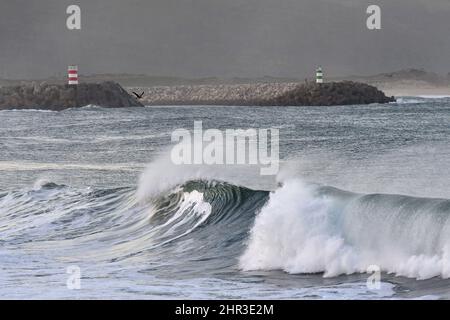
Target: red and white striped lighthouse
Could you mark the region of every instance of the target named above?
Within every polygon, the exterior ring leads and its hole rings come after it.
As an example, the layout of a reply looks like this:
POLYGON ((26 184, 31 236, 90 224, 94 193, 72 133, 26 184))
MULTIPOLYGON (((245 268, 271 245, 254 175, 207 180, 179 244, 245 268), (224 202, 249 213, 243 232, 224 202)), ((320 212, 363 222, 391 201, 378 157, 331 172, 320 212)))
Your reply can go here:
POLYGON ((78 85, 78 66, 75 66, 71 65, 73 66, 68 66, 68 84, 71 85, 78 85))

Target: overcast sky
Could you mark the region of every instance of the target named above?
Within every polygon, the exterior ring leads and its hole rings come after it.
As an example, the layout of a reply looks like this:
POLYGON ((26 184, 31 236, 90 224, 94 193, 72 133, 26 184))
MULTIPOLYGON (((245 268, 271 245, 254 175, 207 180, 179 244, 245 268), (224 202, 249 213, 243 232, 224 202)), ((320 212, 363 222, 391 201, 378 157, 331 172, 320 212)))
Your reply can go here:
POLYGON ((38 0, 0 0, 0 78, 39 78, 65 73, 68 64, 78 64, 82 74, 105 73, 143 73, 151 75, 194 77, 214 76, 223 77, 243 76, 252 77, 265 76, 303 77, 312 73, 317 65, 321 64, 329 75, 370 74, 412 67, 423 68, 444 74, 450 72, 450 0, 196 0, 38 0), (82 30, 69 32, 66 27, 66 9, 69 4, 77 4, 82 8, 82 30), (366 28, 366 9, 369 4, 379 4, 382 9, 382 31, 371 31, 366 28))

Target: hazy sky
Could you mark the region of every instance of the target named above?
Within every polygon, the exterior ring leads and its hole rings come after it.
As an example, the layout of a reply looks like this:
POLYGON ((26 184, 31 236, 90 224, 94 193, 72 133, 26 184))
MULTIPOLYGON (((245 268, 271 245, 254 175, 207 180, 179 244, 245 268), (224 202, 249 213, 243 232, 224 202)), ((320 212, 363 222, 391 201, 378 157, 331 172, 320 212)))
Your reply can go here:
POLYGON ((243 76, 253 77, 266 75, 275 76, 300 77, 310 75, 320 63, 329 75, 369 74, 411 67, 423 68, 445 74, 450 72, 450 0, 196 0, 38 0, 0 0, 0 78, 33 78, 64 74, 68 64, 78 64, 82 74, 122 72, 191 77, 216 76, 222 77, 243 76), (69 32, 66 27, 66 7, 71 4, 77 4, 82 8, 82 30, 69 32), (382 31, 371 31, 366 28, 366 9, 369 4, 379 4, 382 9, 382 31))

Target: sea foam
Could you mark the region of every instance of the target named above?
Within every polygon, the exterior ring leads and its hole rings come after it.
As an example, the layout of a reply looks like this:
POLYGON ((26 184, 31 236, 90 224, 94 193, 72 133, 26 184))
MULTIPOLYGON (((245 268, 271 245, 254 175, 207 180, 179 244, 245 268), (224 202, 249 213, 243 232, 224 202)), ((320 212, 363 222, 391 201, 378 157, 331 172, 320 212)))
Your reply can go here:
POLYGON ((332 192, 324 192, 297 179, 284 182, 283 186, 271 194, 268 202, 257 216, 248 241, 248 245, 240 260, 240 267, 244 270, 267 270, 280 269, 290 273, 322 273, 326 278, 343 274, 366 273, 370 265, 377 265, 383 271, 417 279, 425 279, 439 276, 443 278, 450 278, 450 201, 446 200, 417 198, 393 195, 368 195, 350 194, 338 195, 332 192))

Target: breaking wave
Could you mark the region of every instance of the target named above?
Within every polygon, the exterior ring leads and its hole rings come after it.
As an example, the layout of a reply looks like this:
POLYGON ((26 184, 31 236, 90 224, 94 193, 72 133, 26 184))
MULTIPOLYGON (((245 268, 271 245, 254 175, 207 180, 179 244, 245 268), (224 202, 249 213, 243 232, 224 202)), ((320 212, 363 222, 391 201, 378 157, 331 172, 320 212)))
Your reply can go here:
POLYGON ((24 248, 30 251, 51 250, 56 252, 60 250, 89 259, 107 261, 116 261, 141 258, 147 261, 157 261, 158 265, 176 265, 179 261, 195 263, 209 260, 207 268, 218 269, 233 266, 244 271, 257 270, 283 270, 289 273, 322 273, 326 277, 365 272, 371 265, 376 265, 386 272, 413 278, 424 279, 435 277, 450 278, 450 200, 378 194, 357 194, 325 186, 307 184, 298 179, 288 179, 274 191, 259 191, 215 180, 198 179, 182 182, 165 190, 160 189, 144 201, 135 188, 115 188, 103 190, 75 188, 46 181, 40 181, 30 188, 0 193, 0 245, 24 248))
POLYGON ((240 266, 245 270, 262 270, 281 269, 291 273, 323 273, 326 277, 363 272, 373 265, 379 266, 383 271, 401 276, 423 279, 439 276, 447 279, 450 275, 450 200, 418 198, 396 195, 371 194, 365 195, 346 192, 329 187, 307 186, 299 180, 286 181, 282 187, 271 194, 268 202, 257 217, 249 239, 248 246, 240 260, 240 266))

